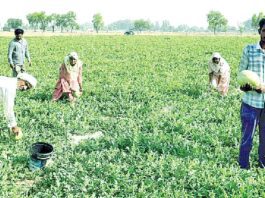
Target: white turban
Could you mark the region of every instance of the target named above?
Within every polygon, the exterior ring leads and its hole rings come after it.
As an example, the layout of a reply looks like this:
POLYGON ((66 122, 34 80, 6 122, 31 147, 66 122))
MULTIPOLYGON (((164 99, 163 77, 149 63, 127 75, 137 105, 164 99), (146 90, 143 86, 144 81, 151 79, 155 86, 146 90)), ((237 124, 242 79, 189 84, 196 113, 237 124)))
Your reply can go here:
POLYGON ((37 83, 37 82, 36 78, 31 75, 27 73, 19 73, 17 76, 18 79, 26 81, 31 84, 32 88, 35 88, 37 83))

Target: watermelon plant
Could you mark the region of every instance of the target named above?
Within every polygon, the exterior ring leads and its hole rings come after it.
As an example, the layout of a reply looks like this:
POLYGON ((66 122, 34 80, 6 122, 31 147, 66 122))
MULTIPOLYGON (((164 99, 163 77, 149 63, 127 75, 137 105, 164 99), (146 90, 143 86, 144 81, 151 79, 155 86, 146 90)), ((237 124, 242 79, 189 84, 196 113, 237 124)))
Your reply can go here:
MULTIPOLYGON (((238 66, 243 48, 247 43, 254 43, 259 39, 255 36, 246 37, 228 36, 129 36, 91 36, 27 37, 33 64, 26 69, 38 79, 38 86, 35 90, 17 93, 15 109, 18 121, 25 135, 21 141, 13 141, 9 136, 4 117, 0 113, 0 197, 231 197, 264 197, 265 172, 257 167, 257 137, 254 138, 254 147, 251 156, 251 171, 240 170, 237 162, 241 132, 241 126, 239 114, 242 94, 237 81, 238 66), (58 75, 58 70, 64 56, 74 49, 84 63, 83 74, 84 83, 83 94, 73 107, 65 101, 51 102, 51 97, 58 75), (214 51, 219 51, 228 62, 231 68, 231 82, 227 97, 221 97, 215 90, 209 90, 207 68, 208 61, 214 51), (41 141, 54 145, 53 163, 42 170, 33 172, 28 169, 29 149, 32 144, 41 141), (88 139, 75 146, 71 144, 70 136, 92 134, 100 131, 105 135, 97 139, 88 139)), ((0 37, 0 75, 12 76, 7 61, 7 48, 10 37, 0 37)))

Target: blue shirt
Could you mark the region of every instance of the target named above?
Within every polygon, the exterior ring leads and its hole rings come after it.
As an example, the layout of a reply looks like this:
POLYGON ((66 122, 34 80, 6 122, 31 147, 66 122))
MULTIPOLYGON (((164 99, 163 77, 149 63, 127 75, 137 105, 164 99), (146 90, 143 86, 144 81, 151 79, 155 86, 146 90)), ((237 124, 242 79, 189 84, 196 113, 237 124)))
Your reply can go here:
POLYGON ((8 60, 9 64, 16 65, 24 65, 25 56, 30 62, 30 56, 29 54, 27 41, 24 39, 18 40, 15 38, 9 43, 8 54, 8 60))

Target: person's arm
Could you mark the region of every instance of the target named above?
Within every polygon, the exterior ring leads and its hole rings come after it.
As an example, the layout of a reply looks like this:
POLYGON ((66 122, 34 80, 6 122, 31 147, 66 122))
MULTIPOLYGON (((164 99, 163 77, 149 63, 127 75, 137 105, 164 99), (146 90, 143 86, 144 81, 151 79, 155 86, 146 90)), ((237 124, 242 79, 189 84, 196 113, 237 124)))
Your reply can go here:
POLYGON ((243 51, 239 66, 239 72, 244 71, 242 70, 247 70, 249 62, 248 57, 248 47, 245 47, 243 51))
POLYGON ((80 92, 84 91, 83 90, 82 81, 82 64, 80 64, 80 65, 78 76, 78 80, 77 78, 80 88, 80 92))
POLYGON ((212 62, 211 59, 208 64, 208 71, 209 79, 209 83, 210 85, 213 77, 213 71, 211 66, 212 62))
POLYGON ((64 79, 67 80, 67 75, 66 77, 67 73, 67 70, 65 64, 63 63, 59 69, 59 77, 60 79, 64 79))
POLYGON ((3 104, 4 112, 7 122, 9 128, 17 127, 16 117, 15 116, 13 108, 14 107, 15 93, 11 93, 7 90, 3 96, 3 104))
POLYGON ((209 73, 209 85, 211 83, 213 75, 213 72, 209 73))
POLYGON ((31 66, 31 61, 28 47, 27 41, 25 41, 26 45, 25 43, 25 57, 26 57, 28 61, 30 66, 31 66))
POLYGON ((15 46, 12 41, 9 43, 8 52, 8 63, 9 63, 11 68, 15 67, 14 66, 14 64, 12 58, 12 54, 14 50, 15 46))
MULTIPOLYGON (((243 51, 240 62, 239 67, 239 72, 240 72, 247 69, 248 67, 248 47, 245 47, 243 50, 243 51)), ((245 92, 252 91, 253 89, 249 84, 245 84, 245 85, 240 86, 240 90, 245 92)))

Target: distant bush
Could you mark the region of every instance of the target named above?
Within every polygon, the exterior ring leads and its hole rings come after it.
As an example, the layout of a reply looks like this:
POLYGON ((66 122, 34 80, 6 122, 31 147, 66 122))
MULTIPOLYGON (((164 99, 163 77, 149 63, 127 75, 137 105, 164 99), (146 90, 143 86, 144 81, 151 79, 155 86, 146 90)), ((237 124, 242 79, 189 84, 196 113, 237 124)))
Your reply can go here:
POLYGON ((3 31, 11 31, 11 28, 9 27, 3 27, 3 31))

